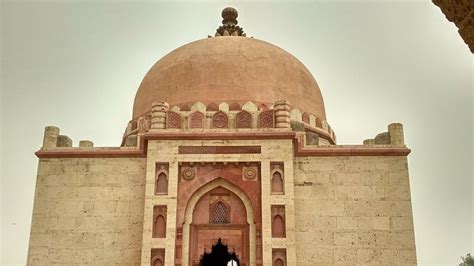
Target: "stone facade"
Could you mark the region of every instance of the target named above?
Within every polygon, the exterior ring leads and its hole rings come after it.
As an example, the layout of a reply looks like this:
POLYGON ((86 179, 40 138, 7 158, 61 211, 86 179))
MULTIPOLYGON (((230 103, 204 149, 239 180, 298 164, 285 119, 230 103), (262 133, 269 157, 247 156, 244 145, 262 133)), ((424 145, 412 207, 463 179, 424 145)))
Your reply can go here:
POLYGON ((94 265, 121 264, 136 265, 140 263, 140 258, 142 242, 143 205, 145 184, 145 160, 141 158, 46 158, 39 161, 28 261, 28 265, 61 265, 84 264, 94 265))
POLYGON ((223 11, 224 25, 217 30, 216 41, 200 41, 187 45, 187 54, 177 53, 154 66, 173 71, 164 75, 154 67, 145 78, 135 99, 133 119, 127 124, 121 147, 95 147, 91 141, 83 140, 75 148, 71 139, 54 126, 46 127, 42 147, 36 154, 40 158, 38 172, 28 260, 28 265, 177 265, 181 266, 224 265, 233 260, 242 266, 329 265, 416 265, 416 259, 407 160, 410 151, 405 145, 402 125, 394 122, 383 132, 359 145, 336 145, 336 136, 326 119, 323 101, 315 80, 299 61, 279 48, 248 38, 244 41, 247 47, 232 54, 247 62, 244 68, 235 62, 203 59, 202 63, 220 67, 219 78, 228 81, 242 80, 238 85, 245 87, 232 91, 238 83, 232 82, 222 87, 218 96, 210 93, 204 101, 188 101, 202 94, 199 86, 207 86, 202 69, 191 69, 180 60, 197 60, 201 54, 201 45, 206 44, 205 52, 219 51, 219 47, 230 47, 246 35, 236 24, 237 10, 228 8, 223 11), (175 85, 188 84, 189 80, 196 81, 188 94, 172 93, 175 85), (258 68, 265 72, 260 81, 249 73, 236 74, 258 68), (162 94, 163 88, 150 80, 160 82, 166 79, 170 95, 162 94), (262 52, 267 55, 253 61, 248 58, 262 52), (282 83, 277 79, 287 71, 291 73, 282 83), (249 47, 262 49, 248 53, 244 51, 249 47), (241 97, 227 101, 221 97, 241 97), (254 90, 254 86, 261 88, 263 92, 254 90), (166 97, 175 101, 170 105, 166 97), (229 72, 226 68, 239 70, 229 72))
POLYGON ((406 157, 386 156, 338 156, 336 157, 298 157, 295 161, 295 199, 297 256, 299 265, 351 265, 360 264, 383 265, 416 265, 416 257, 407 163, 406 157))

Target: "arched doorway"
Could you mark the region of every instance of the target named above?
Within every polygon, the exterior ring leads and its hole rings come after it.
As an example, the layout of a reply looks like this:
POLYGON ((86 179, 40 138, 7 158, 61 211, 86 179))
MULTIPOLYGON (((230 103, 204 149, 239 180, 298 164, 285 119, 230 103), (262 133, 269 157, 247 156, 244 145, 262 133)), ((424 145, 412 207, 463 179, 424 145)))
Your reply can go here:
POLYGON ((221 243, 227 246, 229 254, 234 254, 239 266, 255 265, 256 255, 256 232, 252 202, 248 197, 241 189, 224 179, 218 178, 203 186, 196 191, 190 198, 185 210, 185 218, 183 226, 182 265, 187 265, 194 266, 201 265, 201 259, 207 254, 212 253, 212 248, 221 238, 221 243))
POLYGON ((234 252, 230 252, 226 245, 222 243, 221 239, 218 239, 218 242, 212 246, 212 250, 211 253, 205 253, 202 258, 200 262, 200 266, 239 266, 239 260, 234 252))
POLYGON ((241 261, 240 265, 244 266, 248 265, 249 241, 249 225, 247 221, 247 213, 245 205, 239 197, 231 191, 221 186, 219 186, 202 195, 196 204, 193 211, 192 221, 190 225, 190 234, 191 238, 190 245, 190 252, 192 256, 192 266, 201 265, 199 261, 201 257, 209 258, 206 265, 213 266, 227 265, 227 261, 224 263, 221 259, 228 258, 227 253, 232 254, 241 261), (209 264, 213 259, 221 261, 215 264, 209 264), (214 254, 210 258, 209 254, 214 254))

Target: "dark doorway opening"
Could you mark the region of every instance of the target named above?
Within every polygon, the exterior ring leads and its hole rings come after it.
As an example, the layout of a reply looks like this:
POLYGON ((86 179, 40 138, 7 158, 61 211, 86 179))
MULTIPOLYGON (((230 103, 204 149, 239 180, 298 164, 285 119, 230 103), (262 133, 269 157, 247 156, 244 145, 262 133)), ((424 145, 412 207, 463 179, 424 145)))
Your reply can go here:
POLYGON ((205 253, 202 258, 200 262, 200 266, 226 266, 230 265, 235 266, 240 266, 239 260, 238 259, 235 253, 229 253, 228 248, 227 246, 222 243, 220 238, 219 237, 217 244, 212 246, 212 252, 208 254, 209 253, 205 253), (233 260, 233 264, 231 264, 232 259, 233 260))

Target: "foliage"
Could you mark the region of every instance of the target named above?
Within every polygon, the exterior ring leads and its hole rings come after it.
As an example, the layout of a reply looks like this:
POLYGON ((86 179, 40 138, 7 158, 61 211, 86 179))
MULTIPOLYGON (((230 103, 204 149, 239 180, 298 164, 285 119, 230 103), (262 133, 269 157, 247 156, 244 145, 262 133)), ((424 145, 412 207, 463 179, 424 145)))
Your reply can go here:
POLYGON ((459 266, 474 266, 474 260, 473 256, 472 258, 470 253, 469 253, 465 256, 467 257, 461 257, 462 259, 462 263, 459 264, 459 266))

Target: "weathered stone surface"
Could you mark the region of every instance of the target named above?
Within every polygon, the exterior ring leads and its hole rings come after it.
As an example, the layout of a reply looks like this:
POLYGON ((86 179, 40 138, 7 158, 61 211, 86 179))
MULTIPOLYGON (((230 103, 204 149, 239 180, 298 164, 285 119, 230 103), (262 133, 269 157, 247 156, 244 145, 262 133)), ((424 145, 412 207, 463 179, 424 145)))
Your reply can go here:
POLYGON ((346 157, 296 157, 294 162, 295 194, 296 248, 298 265, 351 265, 360 264, 383 265, 416 265, 416 257, 407 163, 405 157, 379 157, 375 156, 367 157, 346 157), (324 254, 324 258, 314 254, 324 254))
POLYGON ((464 41, 469 47, 472 53, 474 53, 474 2, 471 0, 433 0, 433 3, 438 6, 445 15, 448 20, 454 23, 459 30, 458 31, 460 35, 464 41))
POLYGON ((71 138, 65 135, 59 135, 57 138, 57 147, 72 147, 72 144, 73 142, 71 138))
POLYGON ((305 131, 305 127, 304 123, 295 121, 291 121, 291 126, 292 130, 297 131, 305 132, 303 131, 305 131))
POLYGON ((306 132, 306 145, 319 145, 319 138, 318 134, 311 132, 306 132))
POLYGON ((384 144, 389 145, 390 143, 390 134, 388 132, 384 132, 379 134, 374 138, 374 144, 384 144))
POLYGON ((138 265, 140 261, 141 246, 145 171, 145 159, 88 159, 64 158, 66 159, 41 159, 39 164, 28 261, 28 265, 81 264, 99 265, 116 264, 138 265))
POLYGON ((129 147, 136 147, 137 145, 138 138, 137 135, 130 135, 132 136, 128 136, 124 141, 124 145, 122 146, 129 147))

